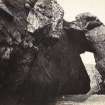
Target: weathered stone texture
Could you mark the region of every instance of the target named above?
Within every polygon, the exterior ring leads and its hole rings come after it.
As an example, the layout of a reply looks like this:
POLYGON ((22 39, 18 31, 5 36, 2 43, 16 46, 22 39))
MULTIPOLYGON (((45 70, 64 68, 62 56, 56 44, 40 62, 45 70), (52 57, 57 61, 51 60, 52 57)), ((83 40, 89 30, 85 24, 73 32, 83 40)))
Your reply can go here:
MULTIPOLYGON (((102 76, 103 83, 105 80, 105 59, 104 61, 105 57, 105 26, 103 25, 100 26, 95 28, 89 31, 86 35, 86 36, 88 39, 89 40, 92 42, 95 50, 94 54, 96 62, 96 67, 102 76)), ((103 92, 105 92, 104 90, 103 92)))
POLYGON ((55 38, 59 38, 61 36, 62 32, 61 32, 63 28, 63 18, 64 12, 61 6, 54 0, 38 0, 33 8, 29 13, 27 20, 29 23, 29 25, 27 27, 28 31, 33 33, 34 32, 38 29, 43 27, 49 24, 51 25, 51 27, 49 31, 48 36, 55 37, 55 38))
POLYGON ((86 12, 88 13, 82 13, 76 16, 76 24, 83 30, 90 30, 96 27, 101 25, 102 23, 98 18, 90 13, 86 12))
MULTIPOLYGON (((96 63, 96 70, 98 70, 102 77, 102 85, 104 85, 105 75, 105 65, 104 67, 105 63, 105 59, 104 61, 105 57, 105 27, 101 21, 95 16, 89 13, 83 13, 81 14, 76 17, 76 22, 75 20, 76 25, 80 27, 82 31, 83 30, 84 31, 86 39, 90 42, 93 49, 93 51, 92 51, 94 54, 95 59, 96 63)), ((103 90, 103 94, 105 92, 102 86, 101 89, 103 90)), ((101 87, 101 83, 100 81, 98 85, 100 85, 101 87)), ((98 75, 97 76, 98 78, 98 75)))
MULTIPOLYGON (((9 5, 5 4, 10 12, 12 16, 3 10, 3 14, 8 14, 7 18, 5 15, 0 15, 0 94, 0 104, 9 105, 22 105, 20 104, 27 105, 44 105, 45 102, 50 100, 56 97, 56 96, 68 94, 77 94, 81 93, 82 94, 88 92, 90 88, 90 80, 80 57, 80 53, 84 51, 84 46, 82 50, 81 49, 81 45, 85 45, 83 44, 86 43, 86 39, 83 32, 80 30, 75 29, 71 28, 70 30, 62 29, 63 28, 62 24, 63 22, 62 17, 63 19, 63 11, 59 5, 54 1, 53 0, 49 3, 51 3, 51 7, 49 10, 49 5, 47 5, 43 1, 39 2, 39 0, 38 1, 33 8, 38 15, 32 15, 35 16, 40 16, 36 19, 39 19, 39 26, 43 21, 44 20, 41 21, 40 19, 50 18, 46 16, 48 15, 47 11, 48 9, 51 14, 51 20, 49 25, 44 23, 42 27, 42 23, 41 28, 37 27, 39 28, 34 32, 30 34, 26 27, 27 25, 26 19, 27 15, 23 13, 25 12, 25 11, 23 7, 24 2, 19 0, 18 4, 15 0, 14 2, 17 6, 20 2, 19 8, 18 5, 15 9, 15 4, 13 4, 9 1, 7 0, 11 4, 9 5), (13 17, 9 22, 8 19, 9 16, 13 17), (58 35, 58 36, 56 41, 54 36, 53 35, 58 35), (53 38, 47 37, 51 35, 51 36, 53 38), (45 13, 47 14, 43 14, 43 12, 45 13), (54 32, 52 36, 51 34, 54 32), (43 6, 44 3, 44 8, 43 6)), ((7 1, 5 0, 4 3, 7 1)))

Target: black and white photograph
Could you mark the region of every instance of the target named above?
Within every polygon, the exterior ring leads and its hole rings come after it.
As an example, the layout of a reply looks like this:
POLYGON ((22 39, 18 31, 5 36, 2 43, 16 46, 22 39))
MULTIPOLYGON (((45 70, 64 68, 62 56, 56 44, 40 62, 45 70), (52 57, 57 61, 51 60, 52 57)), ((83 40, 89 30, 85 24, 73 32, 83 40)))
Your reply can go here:
POLYGON ((0 0, 0 105, 105 105, 105 0, 0 0))

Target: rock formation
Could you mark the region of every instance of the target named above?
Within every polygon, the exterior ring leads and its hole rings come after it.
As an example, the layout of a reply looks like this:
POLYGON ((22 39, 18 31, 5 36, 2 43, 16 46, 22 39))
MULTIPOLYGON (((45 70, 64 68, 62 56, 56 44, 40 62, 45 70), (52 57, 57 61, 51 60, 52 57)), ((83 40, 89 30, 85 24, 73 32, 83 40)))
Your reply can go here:
MULTIPOLYGON (((104 82, 100 82, 101 77, 99 80, 98 78, 99 83, 97 82, 98 83, 97 86, 99 85, 101 89, 100 88, 101 92, 101 93, 105 93, 105 83, 104 85, 105 77, 105 69, 104 71, 105 67, 105 62, 104 58, 105 54, 104 55, 105 51, 104 45, 105 41, 105 27, 101 21, 95 16, 89 13, 81 13, 83 14, 79 14, 76 18, 76 22, 75 20, 72 24, 76 27, 79 27, 80 29, 80 30, 84 31, 86 39, 89 41, 90 44, 91 42, 91 46, 93 50, 92 53, 93 51, 96 63, 96 70, 99 70, 97 71, 101 74, 102 78, 102 81, 104 82)), ((100 77, 101 76, 96 74, 96 78, 100 77)), ((87 51, 89 51, 88 48, 87 51)))
POLYGON ((83 30, 85 29, 90 30, 96 27, 101 25, 102 23, 98 18, 90 13, 86 12, 88 13, 82 13, 76 16, 76 21, 79 27, 83 30))
POLYGON ((47 25, 50 25, 51 26, 49 30, 49 33, 46 35, 49 37, 55 38, 59 38, 61 36, 63 27, 63 18, 64 12, 62 8, 56 1, 57 0, 38 0, 32 9, 31 9, 27 18, 28 23, 29 23, 27 27, 27 29, 28 31, 33 33, 34 32, 38 29, 39 29, 47 25))
MULTIPOLYGON (((52 19, 51 23, 43 26, 32 32, 27 29, 27 12, 24 6, 22 6, 26 4, 21 0, 14 0, 16 1, 8 0, 3 0, 2 4, 7 8, 1 8, 0 11, 1 10, 3 14, 0 14, 0 104, 9 105, 41 105, 45 103, 46 101, 50 101, 57 96, 61 95, 72 94, 79 94, 79 93, 83 94, 88 92, 90 88, 90 80, 80 57, 80 53, 85 51, 85 47, 81 48, 82 44, 83 45, 89 44, 87 40, 84 35, 83 31, 76 29, 70 28, 69 30, 63 27, 63 22, 62 18, 63 16, 59 6, 56 2, 52 0, 52 3, 56 3, 53 5, 51 5, 51 9, 52 10, 48 9, 51 14, 52 18, 57 18, 53 14, 52 16, 52 12, 51 10, 55 11, 56 15, 58 13, 58 15, 57 20, 53 22, 53 19, 52 19), (54 37, 55 34, 55 36, 60 36, 58 37, 54 37), (53 35, 50 34, 53 33, 53 35), (9 20, 7 19, 10 18, 9 20)), ((41 12, 37 11, 42 17, 42 19, 47 16, 42 14, 43 10, 44 7, 40 7, 43 5, 38 5, 40 9, 41 9, 41 12)), ((36 6, 36 5, 32 6, 35 7, 35 12, 37 8, 36 6)), ((39 0, 36 3, 40 4, 39 0)), ((40 15, 38 18, 40 18, 41 19, 40 15)), ((43 4, 41 0, 40 0, 42 4, 43 4)), ((48 20, 50 20, 48 16, 48 20)))

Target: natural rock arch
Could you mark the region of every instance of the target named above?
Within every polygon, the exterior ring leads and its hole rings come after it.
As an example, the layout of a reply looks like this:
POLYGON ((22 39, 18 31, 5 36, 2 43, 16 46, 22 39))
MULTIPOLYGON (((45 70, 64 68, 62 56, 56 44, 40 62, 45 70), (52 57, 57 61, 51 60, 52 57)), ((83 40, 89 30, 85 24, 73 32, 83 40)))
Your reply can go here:
MULTIPOLYGON (((46 34, 49 30, 49 26, 43 27, 44 28, 38 30, 34 33, 33 34, 29 33, 25 34, 26 30, 24 24, 22 24, 18 23, 17 19, 13 18, 9 21, 8 22, 8 17, 2 16, 0 20, 0 73, 0 77, 1 79, 0 84, 1 100, 0 100, 2 104, 11 105, 11 104, 16 105, 14 104, 18 105, 22 103, 28 105, 32 105, 36 103, 41 104, 53 98, 56 96, 68 94, 77 94, 82 93, 80 94, 86 93, 89 91, 90 87, 90 81, 80 57, 80 53, 84 51, 84 46, 81 51, 81 45, 83 45, 87 41, 84 36, 84 33, 80 30, 74 29, 72 28, 68 30, 64 29, 62 29, 62 36, 57 40, 56 40, 52 38, 50 39, 46 34), (38 49, 35 47, 37 45, 38 49)), ((20 22, 23 22, 20 17, 23 15, 21 14, 22 15, 18 18, 20 22)), ((10 14, 6 13, 10 16, 12 15, 10 14)), ((15 14, 14 12, 12 18, 15 14)))

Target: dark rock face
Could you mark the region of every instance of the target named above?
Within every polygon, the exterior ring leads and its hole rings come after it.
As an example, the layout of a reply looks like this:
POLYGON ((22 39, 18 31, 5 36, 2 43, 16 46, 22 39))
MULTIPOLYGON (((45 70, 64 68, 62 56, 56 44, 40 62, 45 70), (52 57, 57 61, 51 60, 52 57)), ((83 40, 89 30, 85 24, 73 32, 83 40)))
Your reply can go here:
POLYGON ((87 32, 87 29, 82 29, 86 26, 81 27, 83 26, 79 26, 82 24, 82 20, 80 21, 78 21, 68 22, 64 20, 64 24, 63 27, 64 25, 64 30, 65 30, 70 33, 74 32, 73 35, 69 35, 71 36, 71 40, 72 38, 76 40, 76 43, 78 43, 80 50, 80 54, 85 52, 86 51, 94 52, 95 50, 93 46, 91 41, 89 40, 87 39, 89 38, 87 38, 85 33, 87 32), (76 30, 80 32, 80 33, 77 34, 76 30), (69 30, 75 30, 73 31, 69 32, 71 31, 69 30))
POLYGON ((44 101, 59 95, 69 94, 73 94, 86 93, 90 88, 90 81, 79 55, 80 50, 78 46, 80 46, 78 44, 74 43, 74 42, 70 37, 65 34, 64 35, 55 45, 46 48, 46 44, 40 44, 40 49, 38 53, 32 48, 24 48, 20 46, 15 46, 10 54, 10 58, 5 60, 4 63, 4 67, 2 63, 1 64, 2 72, 5 74, 1 76, 0 77, 2 77, 1 82, 2 87, 1 88, 2 92, 0 93, 4 94, 4 98, 8 100, 11 99, 11 100, 13 104, 14 100, 18 103, 18 102, 30 105, 36 103, 40 102, 41 99, 42 103, 44 101), (3 93, 5 88, 6 92, 8 93, 3 93), (9 99, 8 98, 7 96, 9 96, 9 99))
MULTIPOLYGON (((83 32, 79 30, 74 30, 72 27, 70 30, 62 29, 62 33, 58 40, 56 40, 52 38, 51 39, 46 35, 49 31, 49 25, 46 26, 40 29, 39 29, 33 33, 29 33, 26 29, 25 31, 25 26, 24 21, 21 21, 21 18, 18 17, 15 12, 13 12, 13 16, 17 16, 17 19, 11 19, 11 21, 8 21, 8 17, 3 16, 5 15, 0 16, 0 104, 9 105, 41 105, 45 103, 46 101, 50 101, 57 96, 61 95, 72 94, 79 94, 79 93, 83 94, 89 91, 90 87, 90 80, 88 76, 79 54, 85 50, 83 48, 81 51, 81 45, 83 45, 86 41, 85 37, 83 32), (79 36, 77 39, 77 35, 79 36)), ((12 16, 9 13, 8 16, 12 16)), ((19 16, 22 17, 22 14, 19 16)), ((18 13, 20 13, 19 10, 18 13)))

